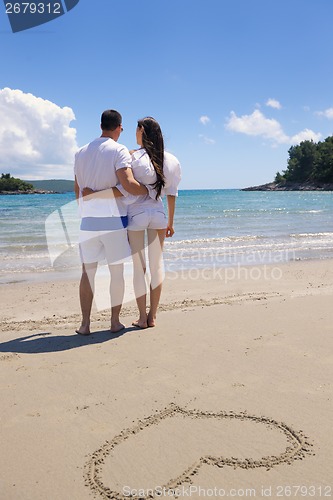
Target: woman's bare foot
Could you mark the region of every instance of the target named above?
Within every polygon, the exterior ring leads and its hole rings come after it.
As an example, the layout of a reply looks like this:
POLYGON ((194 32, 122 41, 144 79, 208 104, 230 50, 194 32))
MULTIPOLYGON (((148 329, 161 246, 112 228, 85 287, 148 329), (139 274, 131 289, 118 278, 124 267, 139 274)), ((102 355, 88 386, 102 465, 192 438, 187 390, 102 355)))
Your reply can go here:
POLYGON ((136 327, 141 329, 145 329, 149 327, 148 326, 147 319, 139 319, 136 321, 132 322, 132 325, 136 327))
POLYGON ((81 335, 89 335, 91 334, 90 330, 90 326, 89 324, 87 325, 81 324, 81 325, 77 330, 76 328, 75 332, 81 335))
POLYGON ((113 321, 115 322, 111 322, 111 327, 110 329, 111 333, 116 333, 124 329, 125 329, 125 325, 121 323, 118 321, 113 321))
POLYGON ((150 314, 152 313, 148 313, 147 320, 148 327, 155 327, 156 325, 156 316, 154 317, 150 314))

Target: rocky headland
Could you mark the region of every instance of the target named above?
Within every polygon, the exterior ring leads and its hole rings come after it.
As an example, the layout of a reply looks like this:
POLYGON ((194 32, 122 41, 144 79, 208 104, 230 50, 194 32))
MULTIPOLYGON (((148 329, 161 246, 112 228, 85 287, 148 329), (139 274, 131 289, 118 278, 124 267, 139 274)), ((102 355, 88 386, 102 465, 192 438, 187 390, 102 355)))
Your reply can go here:
POLYGON ((295 182, 271 182, 262 185, 254 186, 241 189, 243 191, 333 191, 333 183, 306 182, 301 183, 295 182))

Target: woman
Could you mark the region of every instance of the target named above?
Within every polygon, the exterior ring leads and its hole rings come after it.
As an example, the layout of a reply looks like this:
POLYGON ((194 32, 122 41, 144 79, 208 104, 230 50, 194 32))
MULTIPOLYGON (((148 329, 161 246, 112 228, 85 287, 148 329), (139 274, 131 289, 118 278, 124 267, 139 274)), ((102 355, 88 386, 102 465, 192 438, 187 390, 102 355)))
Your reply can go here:
POLYGON ((161 294, 163 278, 164 277, 162 252, 165 237, 172 237, 174 233, 173 227, 177 189, 181 177, 179 162, 174 156, 164 151, 164 141, 160 126, 154 118, 148 117, 138 121, 136 133, 137 144, 142 147, 132 153, 132 167, 134 178, 149 188, 149 195, 137 197, 135 201, 128 206, 128 235, 132 253, 133 263, 133 278, 134 290, 139 311, 139 319, 132 324, 140 328, 154 327, 161 294), (145 234, 147 234, 149 268, 151 277, 150 290, 150 307, 147 315, 146 309, 147 292, 145 276, 146 272, 145 247, 145 234), (167 219, 161 196, 167 194, 168 215, 167 219))

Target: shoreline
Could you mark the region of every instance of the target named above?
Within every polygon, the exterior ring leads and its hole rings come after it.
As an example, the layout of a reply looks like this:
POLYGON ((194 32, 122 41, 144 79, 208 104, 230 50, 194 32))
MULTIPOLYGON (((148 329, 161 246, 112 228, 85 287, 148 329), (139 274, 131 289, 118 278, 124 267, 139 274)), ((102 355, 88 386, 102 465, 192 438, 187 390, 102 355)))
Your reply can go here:
MULTIPOLYGON (((267 268, 287 265, 294 262, 316 262, 333 261, 333 257, 325 257, 293 258, 286 259, 278 257, 283 254, 290 255, 287 251, 279 252, 275 260, 271 258, 270 252, 267 259, 260 257, 254 262, 252 257, 248 260, 245 258, 237 260, 236 255, 232 261, 220 260, 212 261, 211 259, 207 261, 206 265, 201 264, 196 266, 189 265, 176 267, 172 269, 166 270, 165 274, 170 276, 192 274, 198 273, 203 274, 207 272, 215 271, 215 273, 220 273, 228 269, 251 268, 255 268, 263 266, 267 268)), ((79 281, 81 274, 81 266, 74 268, 60 270, 59 268, 52 268, 42 271, 23 271, 7 272, 0 273, 0 287, 5 285, 14 284, 22 284, 31 285, 35 283, 45 283, 79 281)), ((125 277, 132 276, 131 261, 124 271, 125 277)), ((104 262, 98 269, 106 271, 106 263, 104 262)), ((265 250, 256 252, 259 254, 265 254, 265 250)))
POLYGON ((2 195, 6 196, 15 195, 22 195, 41 194, 66 194, 60 192, 44 190, 28 190, 26 191, 0 191, 0 196, 2 195))
MULTIPOLYGON (((221 266, 248 265, 280 261, 288 261, 294 258, 306 259, 316 257, 330 258, 333 253, 333 233, 328 231, 333 222, 330 193, 293 195, 270 195, 243 193, 234 190, 226 191, 217 190, 212 197, 203 190, 200 195, 185 191, 178 201, 175 221, 176 235, 166 242, 164 250, 166 268, 171 271, 182 268, 221 266)), ((41 197, 27 196, 16 200, 2 197, 3 221, 1 225, 3 232, 3 239, 0 251, 2 276, 0 282, 26 279, 29 273, 36 271, 36 279, 47 280, 38 274, 50 269, 52 264, 60 270, 80 265, 79 253, 77 248, 79 221, 76 202, 71 194, 41 197)))
MULTIPOLYGON (((304 287, 312 275, 318 280, 322 275, 325 282, 325 289, 333 290, 333 259, 300 260, 268 265, 233 266, 222 268, 194 268, 166 273, 161 300, 160 311, 169 311, 180 308, 185 304, 196 307, 222 304, 229 300, 230 294, 236 297, 243 288, 251 294, 278 296, 289 287, 291 277, 295 274, 301 277, 294 280, 294 288, 304 287), (202 294, 209 286, 209 292, 202 294), (328 278, 332 275, 331 286, 328 278)), ((17 280, 0 285, 5 292, 0 318, 4 328, 9 329, 12 320, 16 329, 21 322, 23 329, 26 322, 41 326, 43 321, 57 325, 58 318, 62 327, 67 321, 74 327, 80 319, 80 313, 78 293, 81 272, 74 276, 65 278, 60 275, 53 280, 45 279, 29 282, 17 280), (17 303, 22 305, 17 310, 17 303)), ((109 276, 106 269, 96 274, 96 299, 93 307, 92 322, 103 322, 109 314, 108 293, 109 276)), ((136 307, 132 287, 132 275, 125 275, 125 294, 122 312, 124 317, 135 313, 136 307)))

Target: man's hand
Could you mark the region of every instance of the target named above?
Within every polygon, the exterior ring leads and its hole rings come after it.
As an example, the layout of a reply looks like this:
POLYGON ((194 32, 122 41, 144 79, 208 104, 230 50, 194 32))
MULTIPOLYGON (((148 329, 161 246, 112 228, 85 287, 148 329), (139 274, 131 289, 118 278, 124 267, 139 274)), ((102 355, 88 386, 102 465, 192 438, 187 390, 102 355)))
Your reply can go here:
POLYGON ((111 200, 109 199, 119 198, 123 197, 123 194, 119 191, 117 187, 114 187, 102 190, 97 190, 95 191, 90 188, 86 187, 82 189, 82 195, 84 199, 84 201, 88 201, 92 199, 101 199, 105 200, 106 199, 111 200))
POLYGON ((95 191, 88 187, 84 187, 82 191, 82 196, 84 197, 84 201, 89 201, 87 200, 92 199, 92 195, 96 192, 95 191))
POLYGON ((95 191, 88 187, 84 187, 86 188, 83 188, 82 193, 83 197, 90 195, 94 193, 95 193, 95 191))

